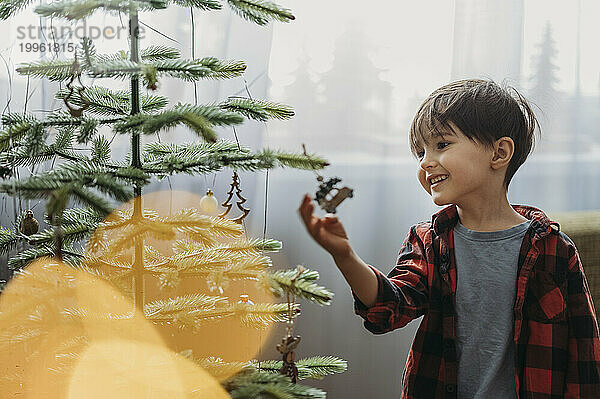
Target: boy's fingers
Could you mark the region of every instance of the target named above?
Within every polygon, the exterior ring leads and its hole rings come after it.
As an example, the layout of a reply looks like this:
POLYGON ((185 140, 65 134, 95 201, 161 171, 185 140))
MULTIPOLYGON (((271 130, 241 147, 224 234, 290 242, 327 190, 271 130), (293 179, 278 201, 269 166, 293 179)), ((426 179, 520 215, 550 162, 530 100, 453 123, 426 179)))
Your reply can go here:
POLYGON ((305 195, 302 200, 299 209, 300 212, 302 212, 303 208, 304 210, 309 203, 310 205, 310 197, 309 199, 308 195, 305 195))
POLYGON ((302 218, 305 225, 308 230, 312 233, 311 228, 312 228, 311 223, 311 221, 313 218, 312 214, 313 208, 312 204, 311 204, 305 200, 303 200, 303 202, 300 207, 299 209, 301 218, 302 218))

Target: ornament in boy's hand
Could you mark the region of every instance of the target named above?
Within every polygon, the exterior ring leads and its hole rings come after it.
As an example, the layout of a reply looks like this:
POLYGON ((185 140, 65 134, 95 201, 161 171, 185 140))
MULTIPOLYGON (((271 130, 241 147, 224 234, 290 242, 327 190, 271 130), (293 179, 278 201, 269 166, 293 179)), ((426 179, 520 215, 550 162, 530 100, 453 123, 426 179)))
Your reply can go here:
POLYGON ((334 187, 341 182, 341 179, 337 177, 331 178, 324 182, 322 176, 318 176, 317 179, 320 183, 319 188, 315 195, 315 199, 323 210, 329 213, 336 213, 336 208, 347 198, 353 198, 353 190, 345 186, 340 188, 334 187))
MULTIPOLYGON (((353 198, 353 190, 346 186, 339 188, 335 186, 342 181, 337 177, 331 178, 324 182, 324 177, 315 172, 317 175, 317 181, 320 182, 318 191, 315 194, 315 199, 321 208, 328 213, 336 213, 336 208, 348 197, 353 198)), ((304 154, 310 161, 310 157, 306 150, 306 146, 302 144, 304 154)))

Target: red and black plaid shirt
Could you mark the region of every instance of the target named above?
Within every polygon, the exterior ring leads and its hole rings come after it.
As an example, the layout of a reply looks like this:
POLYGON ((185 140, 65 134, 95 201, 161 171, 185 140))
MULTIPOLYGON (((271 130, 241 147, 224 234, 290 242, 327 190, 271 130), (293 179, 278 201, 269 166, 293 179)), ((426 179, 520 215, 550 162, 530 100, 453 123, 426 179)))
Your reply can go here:
MULTIPOLYGON (((569 237, 560 231, 558 223, 549 220, 543 211, 530 206, 512 205, 517 212, 532 221, 526 233, 519 253, 516 298, 513 309, 514 319, 515 379, 518 398, 544 399, 561 398, 600 398, 600 343, 598 325, 589 289, 576 247, 569 237)), ((424 315, 409 353, 403 377, 402 399, 422 399, 457 398, 457 371, 455 294, 457 285, 457 276, 454 252, 453 229, 458 220, 457 206, 451 205, 434 214, 431 222, 422 222, 412 226, 402 245, 396 267, 386 276, 371 266, 378 279, 378 292, 375 305, 368 309, 353 292, 356 313, 363 318, 365 327, 374 334, 381 334, 402 327, 414 319, 424 315)))

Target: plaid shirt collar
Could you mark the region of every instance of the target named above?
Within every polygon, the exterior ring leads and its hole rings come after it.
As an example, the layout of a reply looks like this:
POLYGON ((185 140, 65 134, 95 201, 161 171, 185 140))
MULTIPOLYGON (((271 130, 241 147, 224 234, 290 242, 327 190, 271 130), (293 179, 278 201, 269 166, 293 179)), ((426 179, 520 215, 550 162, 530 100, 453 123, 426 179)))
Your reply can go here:
MULTIPOLYGON (((534 240, 540 239, 551 233, 551 229, 559 230, 559 223, 551 221, 543 211, 535 207, 524 205, 511 205, 516 212, 528 219, 532 220, 530 228, 531 235, 534 240)), ((459 219, 456 205, 453 204, 433 214, 431 222, 434 233, 439 236, 447 232, 456 225, 459 219)))

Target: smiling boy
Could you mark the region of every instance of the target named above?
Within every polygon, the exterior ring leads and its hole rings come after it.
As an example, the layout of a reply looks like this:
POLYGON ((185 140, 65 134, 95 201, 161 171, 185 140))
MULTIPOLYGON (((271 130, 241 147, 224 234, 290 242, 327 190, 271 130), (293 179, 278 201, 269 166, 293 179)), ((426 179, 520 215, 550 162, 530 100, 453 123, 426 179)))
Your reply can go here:
POLYGON ((314 204, 306 194, 299 210, 308 232, 333 258, 352 290, 356 313, 364 319, 365 328, 377 335, 405 326, 414 318, 423 317, 409 353, 403 377, 402 399, 469 398, 600 398, 600 340, 595 312, 576 246, 543 211, 532 206, 510 204, 506 197, 511 179, 533 149, 536 119, 525 99, 514 89, 501 87, 491 81, 468 79, 450 83, 434 91, 419 108, 410 129, 410 150, 418 158, 417 177, 436 205, 447 206, 432 216, 431 220, 413 225, 402 244, 396 265, 386 276, 362 260, 352 249, 342 223, 335 217, 319 218, 313 214, 314 204))

